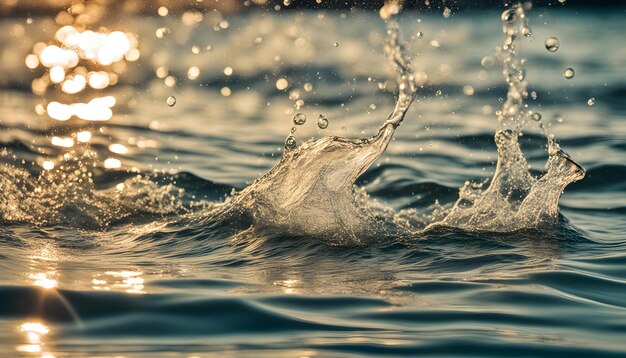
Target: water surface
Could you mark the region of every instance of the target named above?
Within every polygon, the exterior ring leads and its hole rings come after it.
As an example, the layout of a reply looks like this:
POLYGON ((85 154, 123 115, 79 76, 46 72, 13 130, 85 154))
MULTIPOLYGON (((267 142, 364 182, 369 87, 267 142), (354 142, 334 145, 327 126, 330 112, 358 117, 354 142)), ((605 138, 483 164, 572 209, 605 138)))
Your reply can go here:
MULTIPOLYGON (((587 169, 586 178, 568 187, 561 199, 558 226, 503 234, 440 229, 407 237, 380 237, 363 245, 338 245, 311 237, 239 235, 247 223, 210 221, 206 214, 234 190, 242 189, 279 162, 295 111, 306 113, 309 120, 294 133, 298 143, 330 134, 355 138, 373 135, 394 107, 394 93, 380 88, 393 77, 382 52, 386 27, 376 13, 286 12, 279 14, 255 12, 228 17, 229 28, 216 32, 208 25, 187 28, 168 18, 136 18, 132 21, 142 55, 117 85, 104 92, 117 98, 112 120, 98 124, 74 119, 62 123, 34 113, 42 98, 31 93, 32 74, 21 61, 1 68, 0 133, 1 161, 11 169, 3 172, 0 238, 0 347, 3 356, 232 356, 393 356, 418 354, 452 356, 618 356, 626 354, 626 242, 625 121, 626 52, 621 36, 626 30, 624 13, 579 13, 560 7, 529 12, 533 35, 523 43, 530 89, 538 94, 527 102, 545 118, 564 117, 552 127, 562 147, 587 169), (50 178, 42 195, 27 200, 11 185, 43 172, 41 162, 69 150, 50 144, 50 136, 65 137, 84 129, 93 132, 90 146, 95 152, 92 186, 75 174, 50 178), (155 69, 166 64, 178 85, 167 88, 155 75, 155 69), (547 51, 542 43, 549 36, 558 36, 561 46, 555 54, 547 51), (155 29, 166 24, 173 30, 165 40, 154 37, 155 29), (121 169, 104 169, 105 158, 119 159, 121 169), (314 123, 322 112, 330 122, 323 131, 314 123), (129 153, 112 153, 110 144, 124 144, 129 153), (187 79, 189 66, 199 67, 198 79, 187 79), (573 80, 562 78, 566 67, 577 70, 573 80), (281 77, 289 81, 288 90, 276 89, 281 77), (169 95, 177 97, 174 107, 166 105, 169 95), (296 110, 298 98, 305 102, 296 110)), ((405 12, 399 20, 413 54, 420 53, 414 64, 429 77, 384 155, 357 182, 374 201, 398 211, 453 203, 465 181, 492 177, 497 156, 492 136, 498 125, 494 113, 507 93, 499 64, 484 69, 480 60, 504 40, 498 12, 454 14, 449 18, 405 12), (463 94, 468 84, 475 94, 463 94)), ((1 56, 26 55, 35 41, 49 36, 20 19, 2 19, 1 56), (19 24, 24 26, 25 38, 14 35, 19 24)), ((548 154, 541 131, 532 124, 519 140, 535 175, 542 171, 548 154)))

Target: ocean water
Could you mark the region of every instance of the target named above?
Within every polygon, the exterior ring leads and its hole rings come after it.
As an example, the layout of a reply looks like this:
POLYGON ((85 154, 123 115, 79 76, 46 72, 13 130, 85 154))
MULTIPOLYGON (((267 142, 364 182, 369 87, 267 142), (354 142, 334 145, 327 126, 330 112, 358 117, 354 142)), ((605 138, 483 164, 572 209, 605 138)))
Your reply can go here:
MULTIPOLYGON (((253 357, 456 356, 626 356, 626 121, 626 50, 622 34, 626 32, 626 14, 616 11, 572 9, 560 6, 534 9, 527 13, 533 34, 521 43, 530 95, 526 103, 549 123, 561 147, 586 169, 585 178, 568 186, 561 198, 557 223, 512 231, 444 228, 347 240, 340 235, 314 236, 250 230, 250 217, 223 219, 212 214, 280 161, 295 112, 305 113, 308 120, 293 133, 297 144, 326 136, 357 138, 375 135, 395 105, 394 71, 385 63, 385 22, 374 12, 256 11, 217 18, 207 15, 193 27, 182 24, 179 16, 118 18, 105 25, 136 34, 141 57, 128 65, 117 84, 97 93, 116 97, 112 119, 98 123, 74 118, 61 123, 35 111, 38 104, 54 101, 88 102, 86 94, 33 94, 30 81, 38 74, 25 66, 24 59, 37 41, 50 42, 57 27, 49 18, 3 18, 0 23, 0 84, 0 190, 0 356, 72 357, 249 356, 253 357), (561 47, 554 53, 545 50, 544 39, 557 36, 561 47), (168 87, 157 71, 164 66, 177 83, 168 87), (72 149, 50 143, 54 137, 73 138, 72 149), (77 132, 90 132, 89 144, 79 143, 77 132), (320 113, 328 119, 328 129, 316 126, 320 113), (572 80, 563 77, 568 66, 576 71, 572 80), (166 36, 154 36, 162 26, 170 30, 166 36), (168 96, 176 97, 176 105, 168 106, 168 96)), ((495 112, 505 101, 507 86, 493 49, 504 42, 499 10, 453 13, 450 17, 406 11, 397 19, 414 66, 424 84, 384 153, 356 182, 357 197, 371 207, 402 214, 406 220, 421 221, 427 209, 454 204, 465 181, 479 182, 492 177, 498 158, 493 134, 500 127, 495 112)), ((529 123, 518 140, 535 176, 541 175, 548 156, 545 138, 536 123, 529 123)), ((306 222, 326 228, 324 215, 306 222)))

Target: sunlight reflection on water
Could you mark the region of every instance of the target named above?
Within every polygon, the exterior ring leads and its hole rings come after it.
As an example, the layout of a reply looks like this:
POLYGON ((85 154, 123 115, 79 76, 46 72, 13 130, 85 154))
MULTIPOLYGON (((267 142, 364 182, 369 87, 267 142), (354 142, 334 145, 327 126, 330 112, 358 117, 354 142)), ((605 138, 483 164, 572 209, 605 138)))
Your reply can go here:
POLYGON ((19 331, 25 334, 25 343, 17 346, 15 350, 21 353, 36 354, 42 358, 53 358, 56 357, 52 354, 44 351, 45 344, 43 341, 43 337, 47 335, 51 330, 44 324, 39 322, 25 322, 19 326, 19 331))

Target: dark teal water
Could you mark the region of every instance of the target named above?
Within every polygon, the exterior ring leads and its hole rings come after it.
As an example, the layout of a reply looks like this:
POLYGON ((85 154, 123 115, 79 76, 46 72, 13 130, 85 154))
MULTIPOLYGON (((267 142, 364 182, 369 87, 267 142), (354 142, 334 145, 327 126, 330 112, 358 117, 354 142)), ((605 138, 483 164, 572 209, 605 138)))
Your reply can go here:
MULTIPOLYGON (((22 63, 33 42, 51 36, 23 19, 1 19, 0 150, 2 154, 2 195, 0 196, 0 356, 251 356, 251 357, 401 356, 626 356, 626 15, 622 12, 581 13, 562 7, 529 12, 533 35, 523 45, 530 88, 538 97, 528 104, 547 118, 561 115, 565 119, 552 127, 562 147, 587 169, 586 178, 568 187, 561 200, 558 226, 512 233, 472 233, 445 229, 410 237, 381 237, 370 245, 335 245, 316 238, 236 235, 247 227, 247 222, 214 221, 207 213, 233 189, 241 189, 276 164, 290 127, 296 96, 276 89, 277 79, 287 78, 304 103, 300 110, 310 118, 295 134, 297 141, 331 135, 354 137, 373 134, 394 106, 393 94, 378 87, 389 78, 382 47, 385 26, 375 13, 254 13, 228 17, 229 28, 216 32, 206 22, 194 28, 154 18, 126 20, 126 27, 139 35, 142 58, 120 79, 120 84, 105 91, 118 99, 111 121, 96 124, 77 120, 61 123, 35 113, 35 105, 43 101, 29 91, 33 75, 22 63), (84 129, 92 131, 93 186, 71 174, 77 167, 70 163, 36 186, 30 181, 42 173, 40 162, 69 150, 51 145, 50 136, 68 136, 84 129), (157 67, 165 64, 177 78, 177 86, 168 88, 153 74, 157 67), (551 54, 542 45, 547 36, 558 36, 562 48, 551 54), (154 37, 154 30, 168 22, 173 34, 164 40, 154 37), (120 159, 122 169, 104 170, 102 162, 109 157, 120 159), (319 113, 325 114, 331 124, 321 131, 314 124, 319 113), (128 154, 113 154, 107 146, 119 142, 128 148, 128 154), (186 79, 189 66, 199 66, 198 80, 186 79), (573 67, 575 78, 563 79, 563 69, 573 67), (167 96, 178 98, 174 108, 166 105, 167 96), (228 86, 233 93, 225 98, 219 91, 228 86), (233 67, 233 76, 224 76, 224 67, 233 67)), ((493 174, 496 152, 492 137, 497 125, 494 113, 507 93, 498 62, 491 68, 481 68, 481 59, 503 42, 499 12, 458 13, 449 18, 404 13, 399 24, 408 36, 422 30, 423 38, 412 38, 410 52, 421 56, 414 62, 429 78, 384 156, 358 182, 374 200, 399 210, 453 202, 466 179, 478 181, 493 174), (469 84, 476 93, 469 97, 462 92, 469 84)), ((520 142, 536 174, 546 161, 545 141, 536 127, 529 127, 520 142)))

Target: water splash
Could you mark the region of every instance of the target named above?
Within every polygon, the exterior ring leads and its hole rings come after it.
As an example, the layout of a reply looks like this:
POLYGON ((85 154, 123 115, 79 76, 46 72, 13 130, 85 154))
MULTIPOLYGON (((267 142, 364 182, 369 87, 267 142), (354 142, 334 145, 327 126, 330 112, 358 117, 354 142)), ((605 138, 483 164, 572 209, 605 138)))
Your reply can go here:
MULTIPOLYGON (((388 2, 380 14, 388 22, 385 50, 388 61, 395 70, 398 97, 394 110, 374 136, 356 139, 325 137, 298 145, 292 131, 286 139, 284 155, 275 167, 248 187, 236 193, 209 213, 208 217, 237 217, 242 224, 267 232, 291 236, 305 235, 326 238, 334 243, 360 243, 369 237, 417 231, 430 223, 472 230, 507 231, 536 226, 557 219, 559 195, 568 184, 583 177, 585 171, 561 150, 540 115, 529 110, 524 102, 528 95, 524 59, 519 56, 520 40, 532 34, 523 8, 517 4, 502 14, 505 41, 498 54, 504 65, 503 74, 509 86, 506 102, 497 114, 501 127, 496 133, 498 161, 494 176, 486 190, 482 184, 467 183, 461 190, 459 199, 450 211, 436 204, 430 216, 411 210, 397 212, 368 200, 364 190, 355 188, 354 182, 383 154, 416 95, 416 80, 396 22, 392 19, 401 9, 401 2, 388 2), (529 173, 527 161, 519 147, 518 138, 531 119, 539 124, 548 139, 547 173, 538 180, 529 173)), ((102 228, 137 215, 165 215, 186 213, 197 207, 214 207, 186 198, 185 191, 173 185, 162 185, 142 176, 130 178, 111 189, 97 189, 92 177, 95 169, 87 168, 96 159, 88 155, 69 152, 39 164, 46 170, 39 174, 9 166, 0 167, 0 189, 8 194, 0 200, 0 219, 47 225, 61 224, 81 228, 102 228)), ((297 113, 292 119, 296 126, 305 125, 305 114, 297 113)), ((286 79, 278 79, 276 89, 285 89, 290 85, 286 79)), ((328 120, 321 115, 316 124, 322 129, 328 127, 328 120)), ((74 139, 83 142, 78 135, 71 138, 58 138, 59 145, 74 139)), ((120 167, 121 161, 109 159, 109 168, 120 167)), ((166 103, 173 106, 176 100, 172 95, 166 103)))
MULTIPOLYGON (((329 137, 308 141, 296 148, 295 139, 286 149, 279 163, 251 185, 233 196, 229 205, 219 209, 219 213, 242 214, 251 217, 254 229, 291 236, 313 236, 327 239, 337 244, 359 243, 376 234, 383 234, 385 225, 377 218, 374 207, 361 204, 364 199, 354 188, 355 180, 369 168, 384 152, 396 129, 401 123, 416 94, 417 89, 410 62, 403 44, 397 23, 388 19, 385 52, 389 62, 395 69, 398 88, 398 97, 395 108, 374 136, 356 139, 329 137)), ((294 116, 294 123, 301 124, 297 120, 294 116)))
POLYGON ((8 164, 0 164, 0 190, 3 194, 0 198, 0 222, 24 222, 40 226, 61 225, 82 229, 101 229, 115 223, 123 223, 125 219, 132 218, 134 221, 187 213, 195 209, 207 207, 209 203, 199 200, 192 200, 184 190, 170 183, 161 184, 149 176, 139 174, 130 176, 126 174, 127 179, 110 188, 98 188, 93 178, 100 169, 91 166, 97 159, 95 152, 89 150, 81 152, 73 150, 58 156, 49 168, 38 173, 34 173, 24 168, 8 164))
POLYGON ((506 100, 501 111, 497 111, 498 119, 505 129, 498 130, 495 135, 498 157, 495 173, 488 188, 483 191, 482 184, 467 183, 461 188, 459 198, 447 217, 442 221, 431 226, 446 226, 457 227, 472 231, 493 231, 504 232, 537 227, 543 224, 556 222, 558 215, 558 201, 565 187, 569 184, 584 178, 585 170, 561 150, 548 126, 541 122, 541 115, 528 110, 524 100, 528 95, 524 64, 525 60, 520 57, 518 53, 520 42, 528 27, 527 18, 523 7, 518 3, 502 13, 503 31, 506 35, 503 46, 498 51, 504 67, 503 74, 509 86, 506 100), (528 170, 529 166, 520 148, 518 139, 530 118, 539 123, 546 136, 549 158, 546 165, 547 171, 539 180, 533 177, 528 170))

